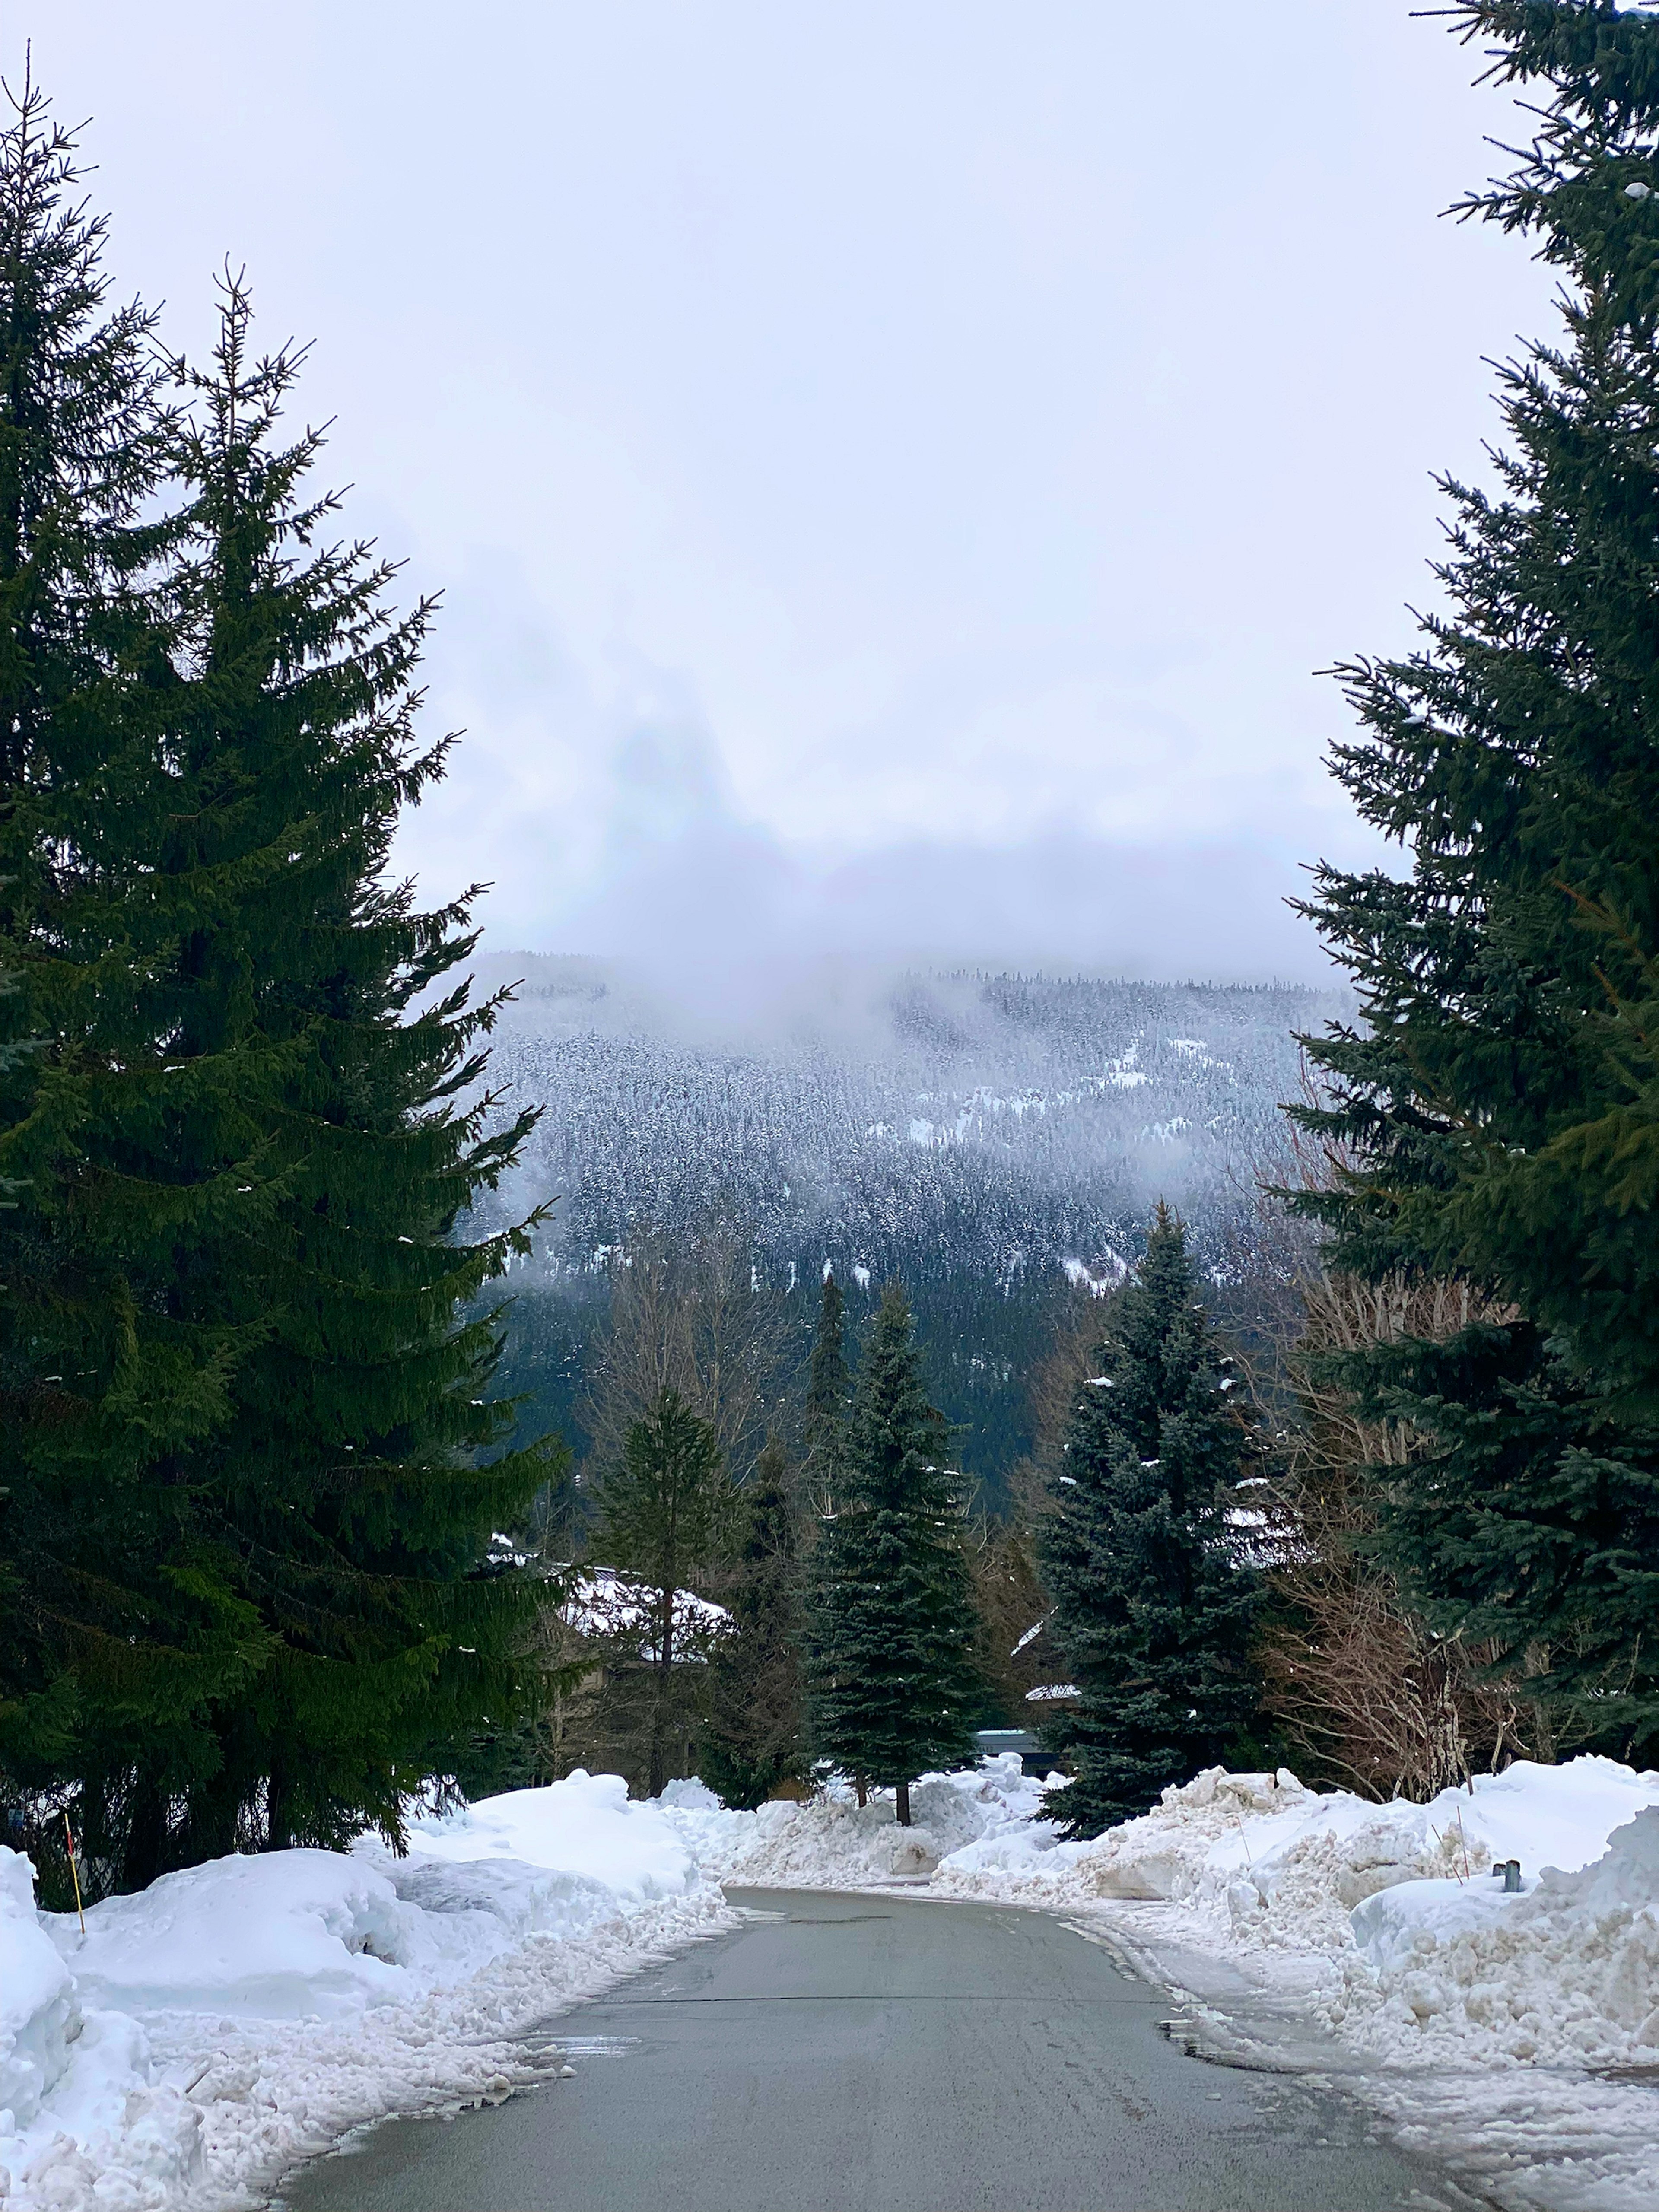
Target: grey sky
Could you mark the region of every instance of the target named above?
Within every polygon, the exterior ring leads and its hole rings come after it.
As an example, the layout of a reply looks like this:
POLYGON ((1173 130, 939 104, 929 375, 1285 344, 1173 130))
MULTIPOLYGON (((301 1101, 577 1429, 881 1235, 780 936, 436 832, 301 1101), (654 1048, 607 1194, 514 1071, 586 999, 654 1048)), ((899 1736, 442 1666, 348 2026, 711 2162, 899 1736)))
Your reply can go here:
POLYGON ((1548 280, 1518 246, 1436 215, 1495 162, 1481 133, 1518 127, 1496 96, 1468 89, 1479 62, 1397 0, 1199 0, 1164 8, 1094 0, 714 3, 295 0, 273 11, 190 0, 57 0, 8 33, 87 135, 122 285, 165 298, 175 340, 205 337, 210 270, 228 252, 249 266, 265 340, 315 339, 303 395, 313 417, 335 416, 331 472, 356 484, 349 513, 448 601, 430 665, 434 719, 469 727, 455 775, 405 840, 432 895, 488 876, 493 939, 557 951, 670 946, 689 969, 818 948, 1241 974, 1309 973, 1313 950, 1278 903, 1302 860, 1369 850, 1319 766, 1342 704, 1310 672, 1347 652, 1400 645, 1437 540, 1432 467, 1478 468, 1493 354, 1547 324, 1548 280))

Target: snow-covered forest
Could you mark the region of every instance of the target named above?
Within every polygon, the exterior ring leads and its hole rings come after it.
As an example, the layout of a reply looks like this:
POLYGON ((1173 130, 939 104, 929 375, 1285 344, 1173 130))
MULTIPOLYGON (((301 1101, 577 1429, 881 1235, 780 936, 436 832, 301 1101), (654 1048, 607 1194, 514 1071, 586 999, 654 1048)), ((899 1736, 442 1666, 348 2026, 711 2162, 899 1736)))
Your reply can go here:
POLYGON ((603 1320, 611 1266, 646 1231, 683 1237, 714 1218, 731 1224, 750 1250, 758 1280, 787 1297, 807 1326, 826 1264, 860 1310, 891 1278, 911 1290, 941 1406, 966 1431, 959 1447, 966 1466, 994 1487, 1031 1440, 1025 1380, 1069 1300, 1115 1287, 1143 1247, 1149 1210, 1160 1197, 1180 1208, 1222 1294, 1254 1227, 1258 1175, 1284 1156, 1281 1104, 1301 1091, 1297 1033, 1316 1029, 1343 1003, 1338 992, 981 973, 804 975, 757 1036, 691 1029, 620 963, 493 955, 489 980, 519 985, 495 1036, 489 1079, 512 1109, 545 1108, 500 1206, 556 1200, 549 1231, 534 1256, 514 1266, 505 1382, 533 1395, 525 1425, 577 1419, 589 1347, 603 1320))

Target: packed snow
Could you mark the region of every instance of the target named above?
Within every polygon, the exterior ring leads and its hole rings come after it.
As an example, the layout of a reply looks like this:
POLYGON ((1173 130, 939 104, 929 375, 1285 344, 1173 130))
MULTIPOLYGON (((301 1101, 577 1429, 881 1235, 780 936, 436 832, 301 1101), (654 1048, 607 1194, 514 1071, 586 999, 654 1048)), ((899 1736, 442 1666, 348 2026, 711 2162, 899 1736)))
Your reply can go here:
POLYGON ((216 1860, 88 1908, 84 1937, 76 1916, 37 1913, 27 1860, 0 1848, 0 2200, 9 2212, 148 2212, 258 2202, 294 2164, 382 2114, 499 2099, 517 2083, 557 2075, 562 2055, 550 2037, 526 2042, 559 2009, 691 1940, 735 1923, 663 1808, 629 1801, 622 1778, 577 1773, 548 1788, 508 1794, 413 1826, 405 1858, 365 1838, 346 1853, 300 1850, 216 1860))
POLYGON ((930 1877, 956 1852, 991 1837, 1028 1834, 1039 1821, 1044 1784, 1024 1777, 1018 1753, 1005 1753, 961 1773, 927 1775, 911 1787, 912 1826, 898 1826, 891 1792, 878 1793, 862 1808, 847 1786, 836 1782, 808 1802, 773 1802, 751 1813, 729 1811, 699 1782, 672 1784, 661 1800, 664 1814, 675 1824, 689 1850, 710 1876, 740 1886, 845 1888, 930 1877))

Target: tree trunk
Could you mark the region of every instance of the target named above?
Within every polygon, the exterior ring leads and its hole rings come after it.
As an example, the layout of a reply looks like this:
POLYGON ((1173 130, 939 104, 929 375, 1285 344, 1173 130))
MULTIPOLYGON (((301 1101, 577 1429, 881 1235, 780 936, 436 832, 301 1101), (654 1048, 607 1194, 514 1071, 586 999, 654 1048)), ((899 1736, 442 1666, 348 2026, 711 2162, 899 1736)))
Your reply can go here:
POLYGON ((267 1779, 267 1834, 264 1848, 270 1851, 294 1848, 297 1840, 295 1814, 296 1796, 291 1775, 277 1765, 267 1779))
POLYGON ((130 1820, 120 1865, 119 1887, 126 1893, 147 1887, 162 1872, 162 1858, 167 1831, 167 1802, 160 1789, 148 1779, 141 1779, 134 1785, 130 1820))
POLYGON ((648 1753, 647 1796, 659 1797, 667 1782, 666 1731, 672 1687, 674 1589, 671 1583, 659 1613, 658 1662, 656 1670, 648 1753))
POLYGON ((868 1803, 868 1790, 867 1779, 862 1772, 856 1772, 854 1778, 857 1802, 860 1808, 864 1808, 868 1803))
POLYGON ((897 1824, 907 1828, 912 1825, 912 1820, 908 1780, 898 1782, 896 1789, 897 1824))

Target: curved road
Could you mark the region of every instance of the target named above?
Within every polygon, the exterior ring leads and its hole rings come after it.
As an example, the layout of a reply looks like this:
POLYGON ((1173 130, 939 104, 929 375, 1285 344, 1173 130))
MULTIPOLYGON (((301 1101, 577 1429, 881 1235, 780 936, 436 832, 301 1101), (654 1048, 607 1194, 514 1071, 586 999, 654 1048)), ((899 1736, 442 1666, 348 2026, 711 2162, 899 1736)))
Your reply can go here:
POLYGON ((731 1900, 775 1916, 702 1945, 560 2016, 550 2032, 570 2046, 578 2076, 451 2119, 395 2120, 292 2178, 283 2199, 295 2212, 1356 2212, 1460 2203, 1447 2182, 1371 2138, 1358 2110, 1293 2080, 1206 2065, 1183 2057, 1158 2033, 1168 1998, 1118 1970, 1104 1950, 1042 1912, 878 1895, 733 1889, 731 1900))

